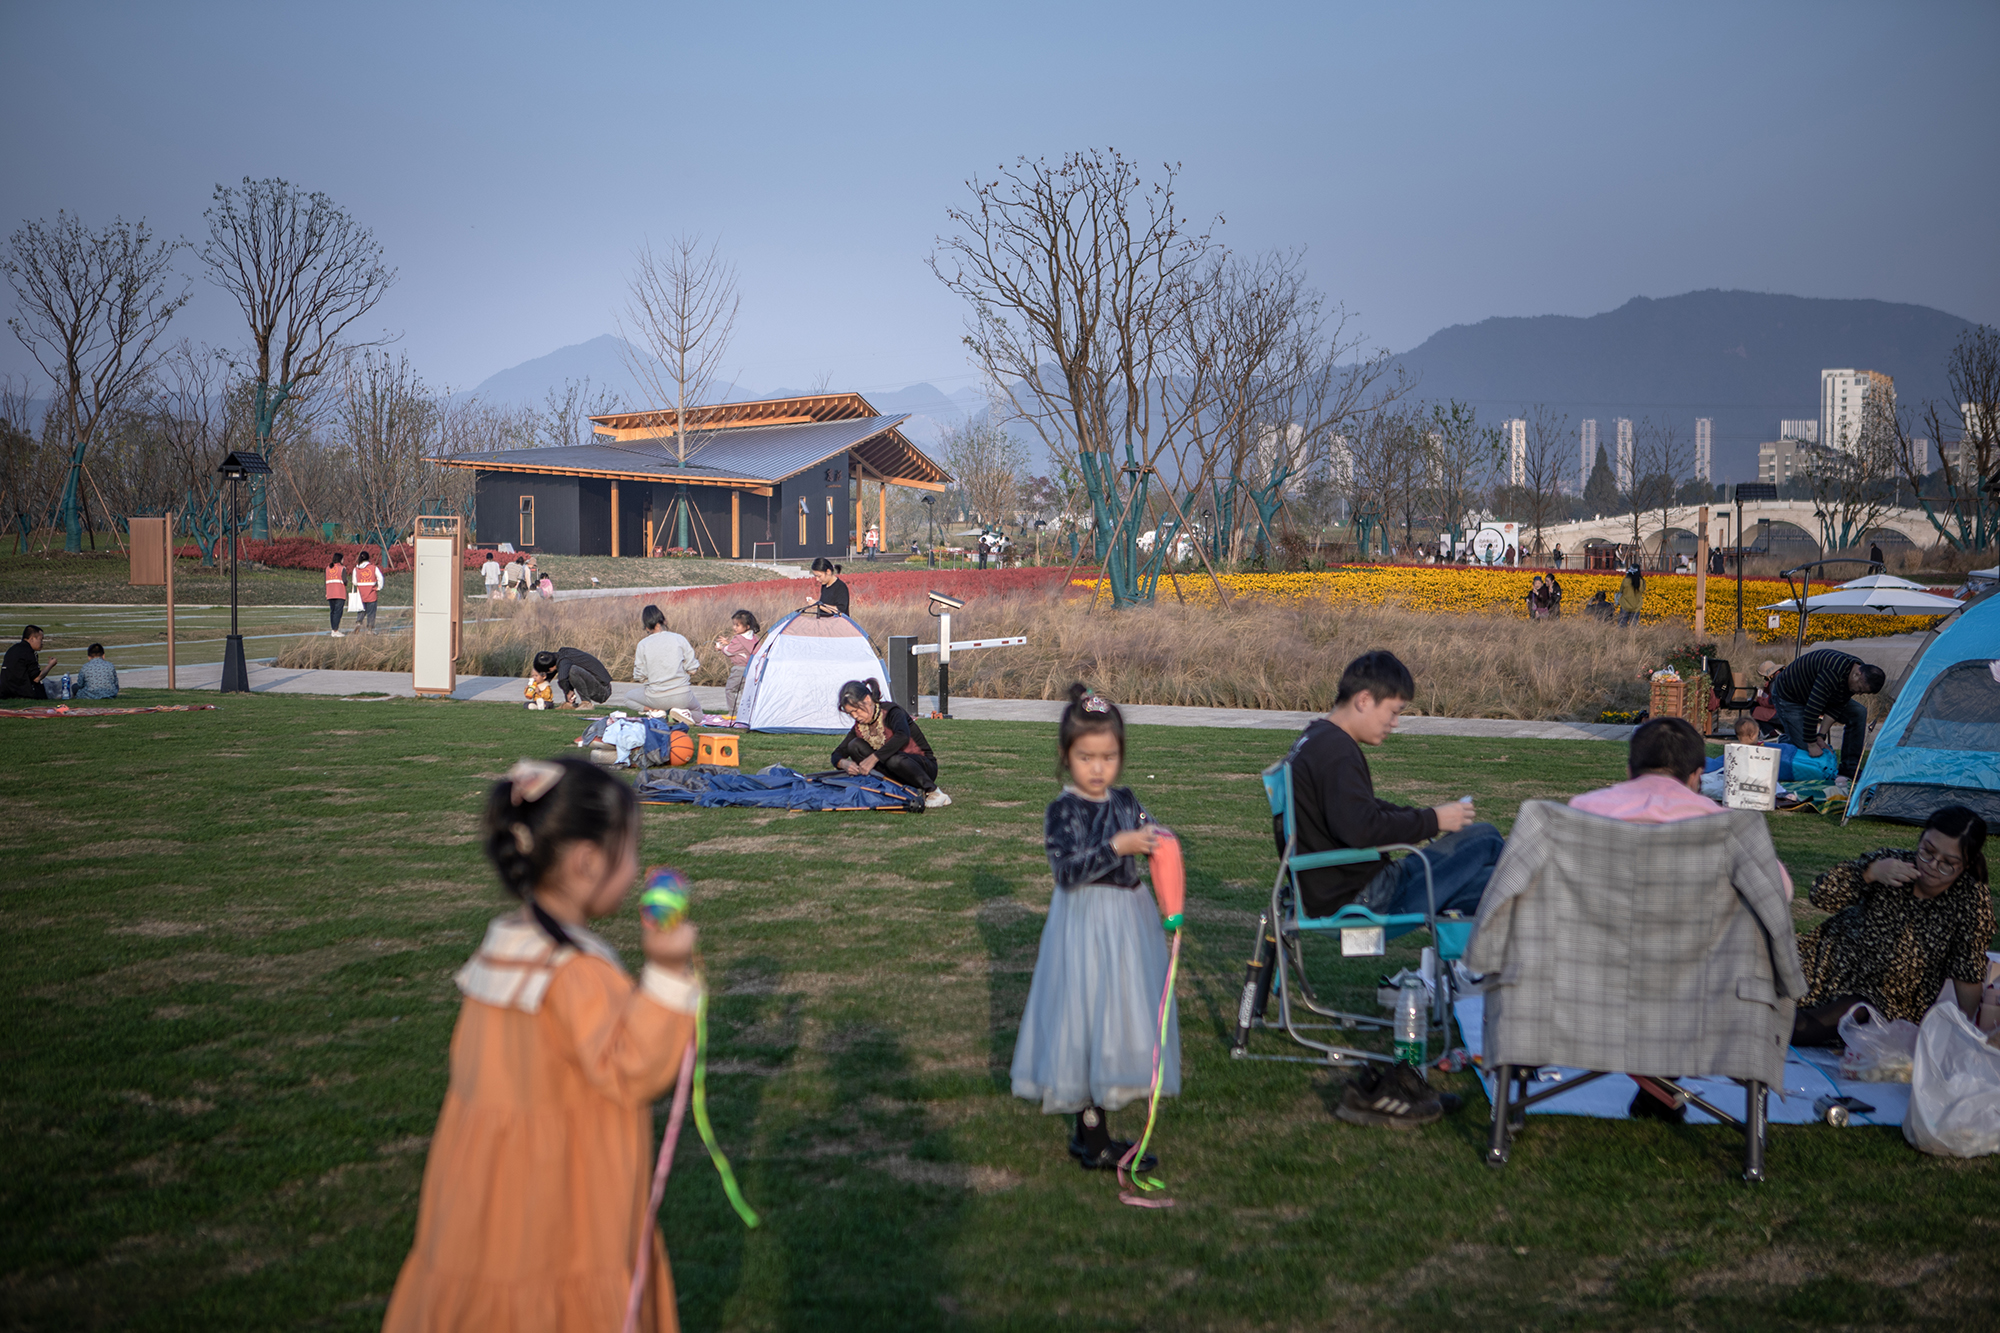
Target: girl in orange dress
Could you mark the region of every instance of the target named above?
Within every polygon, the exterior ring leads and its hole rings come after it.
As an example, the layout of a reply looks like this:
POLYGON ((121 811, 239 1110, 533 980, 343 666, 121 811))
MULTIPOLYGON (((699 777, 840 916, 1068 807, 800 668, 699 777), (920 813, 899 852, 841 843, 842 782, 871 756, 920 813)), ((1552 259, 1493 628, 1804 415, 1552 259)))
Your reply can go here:
POLYGON ((455 977, 464 999, 450 1049, 450 1080, 424 1172, 415 1239, 388 1304, 384 1333, 604 1333, 621 1328, 642 1227, 651 1232, 650 1267, 638 1327, 660 1333, 678 1329, 667 1254, 648 1212, 652 1142, 650 1105, 671 1087, 694 1029, 701 989, 692 970, 696 932, 684 922, 662 932, 641 918, 646 965, 635 983, 611 947, 584 925, 618 909, 637 876, 638 808, 631 787, 586 761, 517 763, 489 794, 484 822, 486 849, 504 887, 523 907, 491 921, 480 949, 455 977))

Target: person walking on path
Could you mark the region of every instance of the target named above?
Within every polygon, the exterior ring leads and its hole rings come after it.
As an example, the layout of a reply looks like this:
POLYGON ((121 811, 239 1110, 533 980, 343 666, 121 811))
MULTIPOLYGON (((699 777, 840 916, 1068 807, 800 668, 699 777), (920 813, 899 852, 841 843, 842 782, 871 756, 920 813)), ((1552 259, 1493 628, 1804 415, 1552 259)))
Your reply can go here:
POLYGON ((1638 564, 1634 563, 1628 568, 1619 588, 1616 599, 1616 624, 1621 627, 1629 627, 1638 621, 1643 607, 1645 592, 1644 577, 1638 564))
POLYGON ((330 626, 330 637, 345 637, 340 628, 347 597, 347 577, 344 555, 336 550, 332 555, 324 575, 324 591, 329 606, 330 626))
POLYGON ((385 582, 380 567, 372 563, 365 547, 359 554, 354 574, 354 586, 361 599, 361 611, 364 628, 371 633, 375 630, 378 595, 385 582))
POLYGON ((494 552, 488 552, 480 570, 488 601, 498 600, 501 578, 501 568, 494 552))

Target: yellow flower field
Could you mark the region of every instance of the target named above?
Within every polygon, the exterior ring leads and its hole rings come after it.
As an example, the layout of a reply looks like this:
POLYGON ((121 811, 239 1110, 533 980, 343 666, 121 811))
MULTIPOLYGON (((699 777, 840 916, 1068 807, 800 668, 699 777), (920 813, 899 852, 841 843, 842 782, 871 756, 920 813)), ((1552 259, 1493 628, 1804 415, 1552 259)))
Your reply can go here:
MULTIPOLYGON (((1322 573, 1233 574, 1220 578, 1231 594, 1283 601, 1321 598, 1367 605, 1393 604, 1415 610, 1445 613, 1510 611, 1526 619, 1526 600, 1536 570, 1406 566, 1350 566, 1322 573)), ((1778 625, 1772 627, 1760 605, 1790 599, 1791 591, 1782 580, 1746 579, 1743 585, 1744 627, 1758 642, 1789 642, 1798 631, 1794 612, 1778 613, 1778 625)), ((1930 629, 1936 618, 1862 615, 1812 615, 1807 629, 1815 640, 1870 637, 1930 629)), ((1648 575, 1641 619, 1648 623, 1693 619, 1696 579, 1691 575, 1648 575)), ((1599 589, 1615 600, 1622 575, 1617 572, 1563 572, 1564 613, 1574 617, 1599 589)), ((1709 636, 1732 634, 1735 626, 1735 580, 1710 577, 1705 630, 1709 636)), ((1214 593, 1205 575, 1182 575, 1180 585, 1190 599, 1213 599, 1214 593)), ((1823 592, 1834 584, 1816 581, 1810 590, 1823 592)), ((1077 587, 1092 587, 1093 579, 1075 579, 1077 587)), ((1160 595, 1171 596, 1164 583, 1160 595)))

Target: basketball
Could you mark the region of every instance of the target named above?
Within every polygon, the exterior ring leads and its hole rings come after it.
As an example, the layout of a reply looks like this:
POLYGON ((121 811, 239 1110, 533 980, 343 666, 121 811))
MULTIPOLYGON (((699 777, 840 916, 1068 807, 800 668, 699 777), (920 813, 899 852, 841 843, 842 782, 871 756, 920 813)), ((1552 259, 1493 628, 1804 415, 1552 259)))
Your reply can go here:
POLYGON ((670 743, 669 754, 671 766, 682 766, 688 764, 695 756, 697 747, 694 737, 685 731, 676 731, 670 743))

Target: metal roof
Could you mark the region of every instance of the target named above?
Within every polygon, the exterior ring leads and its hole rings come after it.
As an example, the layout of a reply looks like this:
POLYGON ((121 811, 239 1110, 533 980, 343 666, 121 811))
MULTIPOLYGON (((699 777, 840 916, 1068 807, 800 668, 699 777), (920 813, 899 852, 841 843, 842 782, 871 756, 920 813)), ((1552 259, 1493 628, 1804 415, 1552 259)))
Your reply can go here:
POLYGON ((441 461, 447 465, 487 471, 539 471, 695 482, 771 484, 838 455, 855 452, 873 477, 938 490, 951 478, 895 429, 908 415, 871 417, 770 426, 746 426, 688 433, 689 461, 679 465, 672 435, 570 446, 459 455, 441 461))

